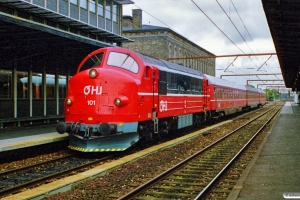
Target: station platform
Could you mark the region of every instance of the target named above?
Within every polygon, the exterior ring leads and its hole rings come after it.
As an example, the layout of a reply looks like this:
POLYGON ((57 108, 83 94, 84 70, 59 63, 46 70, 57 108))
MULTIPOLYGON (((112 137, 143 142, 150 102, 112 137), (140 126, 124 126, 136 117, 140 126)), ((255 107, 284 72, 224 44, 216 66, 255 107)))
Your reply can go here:
POLYGON ((276 122, 267 136, 251 162, 233 190, 228 197, 227 200, 271 200, 294 199, 300 199, 300 105, 292 102, 286 102, 276 122))
POLYGON ((55 130, 55 126, 57 125, 44 125, 46 126, 42 126, 26 127, 27 128, 22 127, 5 129, 1 129, 0 132, 0 152, 1 152, 18 149, 28 147, 45 144, 65 140, 69 137, 67 133, 63 134, 58 134, 55 130))

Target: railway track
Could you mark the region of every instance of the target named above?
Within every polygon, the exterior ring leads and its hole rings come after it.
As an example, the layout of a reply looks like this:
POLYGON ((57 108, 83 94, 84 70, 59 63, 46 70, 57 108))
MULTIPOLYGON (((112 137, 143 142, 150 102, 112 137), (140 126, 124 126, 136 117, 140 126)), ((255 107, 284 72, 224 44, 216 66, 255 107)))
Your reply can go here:
POLYGON ((82 169, 87 168, 93 165, 103 161, 107 160, 113 156, 113 155, 103 157, 99 158, 85 158, 74 155, 65 155, 65 156, 58 158, 50 160, 44 161, 34 164, 13 169, 1 172, 0 175, 0 197, 6 196, 10 194, 16 193, 26 188, 30 188, 45 183, 50 182, 54 179, 60 178, 66 175, 75 171, 79 171, 82 169))
POLYGON ((124 199, 204 199, 212 187, 220 177, 231 165, 263 129, 266 125, 280 110, 283 106, 274 106, 262 114, 236 129, 212 144, 201 150, 169 169, 165 171, 156 177, 150 180, 146 183, 136 188, 130 192, 118 198, 119 200, 124 199))

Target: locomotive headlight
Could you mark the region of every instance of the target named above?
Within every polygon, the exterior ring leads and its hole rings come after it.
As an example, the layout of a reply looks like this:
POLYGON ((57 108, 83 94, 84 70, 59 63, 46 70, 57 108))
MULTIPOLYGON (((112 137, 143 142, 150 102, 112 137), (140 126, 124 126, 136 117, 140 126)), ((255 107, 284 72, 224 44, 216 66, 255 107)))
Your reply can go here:
POLYGON ((95 78, 97 75, 97 70, 95 69, 91 69, 89 72, 90 79, 91 78, 95 78))
POLYGON ((114 104, 119 107, 121 107, 127 105, 129 102, 128 98, 125 96, 120 96, 122 97, 118 97, 114 100, 114 104))
POLYGON ((68 104, 69 106, 72 105, 72 99, 70 98, 66 98, 65 102, 67 106, 68 104))
POLYGON ((116 106, 120 106, 122 101, 120 98, 116 98, 114 102, 116 106))

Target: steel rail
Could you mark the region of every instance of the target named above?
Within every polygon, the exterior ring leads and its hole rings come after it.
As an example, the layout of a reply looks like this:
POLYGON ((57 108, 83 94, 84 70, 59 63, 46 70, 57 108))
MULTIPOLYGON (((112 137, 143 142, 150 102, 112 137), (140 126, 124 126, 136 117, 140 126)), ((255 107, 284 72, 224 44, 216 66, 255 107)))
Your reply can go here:
POLYGON ((117 200, 122 200, 131 198, 150 187, 155 183, 172 173, 174 171, 180 168, 185 164, 204 152, 217 144, 225 139, 231 135, 249 124, 267 113, 274 109, 276 107, 274 107, 254 118, 248 122, 246 124, 242 125, 229 133, 219 139, 213 143, 202 149, 191 156, 180 162, 169 169, 163 172, 157 176, 143 184, 138 187, 134 189, 128 193, 118 198, 117 200))
POLYGON ((113 155, 111 155, 92 161, 79 165, 76 166, 62 171, 59 171, 55 173, 43 176, 44 177, 39 178, 23 183, 19 184, 14 186, 0 191, 0 196, 4 196, 12 193, 17 192, 22 189, 27 187, 42 183, 46 181, 47 180, 56 178, 68 173, 72 171, 75 171, 83 168, 88 167, 94 164, 109 158, 113 157, 113 155))
MULTIPOLYGON (((15 168, 8 170, 0 172, 0 177, 2 177, 2 176, 18 172, 19 171, 25 170, 31 168, 36 167, 47 164, 53 162, 63 159, 74 156, 75 155, 67 155, 62 157, 61 157, 45 161, 39 162, 29 165, 24 166, 17 168, 15 168)), ((1 195, 1 191, 0 189, 0 193, 1 195)))
POLYGON ((195 199, 196 200, 202 199, 208 191, 216 182, 220 177, 229 167, 237 158, 237 157, 241 155, 241 154, 249 145, 263 129, 274 117, 281 109, 280 107, 268 120, 268 121, 263 124, 260 128, 251 138, 239 151, 226 165, 213 179, 198 195, 195 199))

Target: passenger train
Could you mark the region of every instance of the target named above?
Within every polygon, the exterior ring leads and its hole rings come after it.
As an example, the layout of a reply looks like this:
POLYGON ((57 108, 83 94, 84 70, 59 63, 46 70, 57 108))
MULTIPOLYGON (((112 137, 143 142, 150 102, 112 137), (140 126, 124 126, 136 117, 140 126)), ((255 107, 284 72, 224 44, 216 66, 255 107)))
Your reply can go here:
POLYGON ((121 151, 125 150, 138 142, 146 142, 160 136, 170 134, 175 130, 193 126, 198 127, 209 121, 222 116, 264 105, 266 101, 264 92, 259 90, 210 76, 190 68, 170 62, 157 59, 119 47, 108 47, 96 50, 85 57, 79 65, 76 73, 69 81, 68 93, 65 102, 65 121, 58 123, 56 129, 58 133, 69 133, 69 148, 76 150, 86 152, 121 151))

